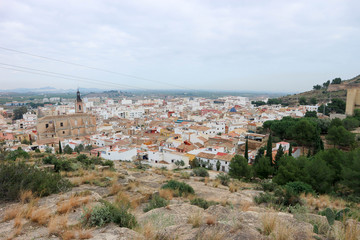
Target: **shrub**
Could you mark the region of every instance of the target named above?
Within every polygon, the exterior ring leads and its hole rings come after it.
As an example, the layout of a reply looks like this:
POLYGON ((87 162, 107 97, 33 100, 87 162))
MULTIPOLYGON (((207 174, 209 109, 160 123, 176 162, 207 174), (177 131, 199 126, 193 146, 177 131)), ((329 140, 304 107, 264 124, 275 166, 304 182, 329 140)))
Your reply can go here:
POLYGON ((291 189, 296 193, 298 194, 302 193, 306 193, 306 194, 310 193, 314 193, 314 191, 310 185, 300 181, 296 181, 294 182, 290 182, 285 185, 285 187, 287 187, 291 189))
POLYGON ((222 173, 219 173, 216 177, 216 179, 219 179, 222 185, 227 186, 228 186, 230 180, 230 176, 226 174, 222 173))
POLYGON ((187 172, 181 172, 180 174, 180 178, 185 179, 189 179, 190 178, 190 174, 187 172))
POLYGON ((153 194, 151 199, 148 204, 144 209, 144 212, 147 212, 153 209, 158 208, 164 207, 168 205, 168 201, 165 199, 156 194, 153 194))
POLYGON ((217 205, 219 203, 212 201, 208 201, 202 198, 196 198, 194 199, 189 202, 193 205, 199 206, 200 207, 206 209, 213 205, 217 205))
POLYGON ((90 165, 91 165, 91 160, 86 156, 88 155, 82 154, 81 154, 77 156, 76 159, 78 161, 87 166, 90 165))
POLYGON ((200 167, 198 168, 193 169, 193 174, 196 176, 205 177, 209 177, 209 173, 208 172, 205 168, 200 167))
POLYGON ((64 149, 64 153, 67 154, 72 154, 73 150, 72 149, 69 145, 66 145, 64 149))
POLYGON ((180 196, 190 194, 194 194, 195 192, 193 188, 189 185, 183 182, 180 182, 175 180, 171 180, 166 183, 166 184, 162 186, 162 189, 171 189, 180 196))
POLYGON ((301 200, 299 194, 295 192, 292 188, 288 187, 283 187, 285 188, 277 188, 274 193, 274 194, 276 197, 275 203, 280 205, 289 206, 295 206, 296 204, 300 204, 301 206, 301 200))
POLYGON ((59 174, 46 171, 38 169, 33 166, 30 166, 24 163, 11 163, 7 164, 3 163, 0 166, 0 200, 8 201, 18 199, 22 191, 30 190, 34 193, 39 196, 45 196, 62 191, 66 191, 71 187, 71 183, 67 180, 63 179, 59 174))
POLYGON ((102 226, 108 223, 112 222, 119 225, 120 227, 133 228, 137 225, 136 219, 132 214, 128 212, 128 207, 122 205, 118 205, 112 204, 106 201, 102 201, 100 205, 95 206, 93 209, 89 209, 85 208, 82 217, 81 215, 81 220, 84 225, 89 227, 102 226))
POLYGON ((21 149, 21 147, 18 148, 18 149, 14 151, 10 151, 8 155, 6 157, 7 160, 11 160, 14 161, 18 158, 30 159, 30 155, 25 151, 21 149))
POLYGON ((110 160, 107 160, 101 163, 102 166, 109 166, 111 168, 115 167, 114 166, 114 162, 110 160))
POLYGON ((267 192, 273 192, 277 186, 277 184, 273 182, 269 181, 264 181, 266 182, 262 182, 261 185, 262 189, 267 192))
POLYGON ((254 197, 254 199, 255 203, 259 204, 264 203, 269 203, 273 202, 273 198, 274 199, 272 194, 268 193, 260 193, 259 195, 254 197))

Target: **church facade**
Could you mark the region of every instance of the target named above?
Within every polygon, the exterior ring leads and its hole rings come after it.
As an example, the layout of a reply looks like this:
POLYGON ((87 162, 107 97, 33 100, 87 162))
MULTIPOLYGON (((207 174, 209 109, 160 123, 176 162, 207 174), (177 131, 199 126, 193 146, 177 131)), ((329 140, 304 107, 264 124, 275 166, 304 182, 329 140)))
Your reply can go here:
POLYGON ((85 113, 84 105, 81 98, 79 90, 77 92, 77 97, 75 103, 75 114, 52 116, 46 116, 42 118, 38 119, 37 127, 38 139, 41 140, 55 138, 76 138, 94 134, 96 131, 96 117, 90 114, 85 113))

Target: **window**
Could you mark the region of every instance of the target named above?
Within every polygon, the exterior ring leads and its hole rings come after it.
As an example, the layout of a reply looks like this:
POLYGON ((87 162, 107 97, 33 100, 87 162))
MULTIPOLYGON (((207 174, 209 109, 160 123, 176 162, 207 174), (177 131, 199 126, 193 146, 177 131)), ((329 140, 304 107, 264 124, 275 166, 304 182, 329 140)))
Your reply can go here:
POLYGON ((48 128, 49 126, 49 124, 45 124, 45 127, 48 128))
POLYGON ((65 131, 63 131, 63 134, 65 134, 65 131))
POLYGON ((172 159, 171 162, 174 163, 174 159, 172 159))
POLYGON ((81 111, 81 105, 77 105, 79 106, 79 110, 81 111))
POLYGON ((63 122, 61 122, 60 125, 60 127, 63 127, 63 122))

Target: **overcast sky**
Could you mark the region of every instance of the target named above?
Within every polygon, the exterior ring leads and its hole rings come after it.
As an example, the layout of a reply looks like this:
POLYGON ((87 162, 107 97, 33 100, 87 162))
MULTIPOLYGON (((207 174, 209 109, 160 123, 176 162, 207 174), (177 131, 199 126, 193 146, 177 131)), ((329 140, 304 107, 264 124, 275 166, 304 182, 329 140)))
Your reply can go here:
POLYGON ((149 89, 173 89, 177 86, 193 89, 234 90, 242 91, 247 90, 277 92, 297 92, 311 89, 313 85, 337 77, 348 79, 360 74, 359 62, 360 42, 360 1, 332 0, 273 1, 269 0, 235 0, 231 1, 223 0, 204 1, 190 0, 123 0, 106 1, 94 0, 36 0, 0 0, 0 47, 7 48, 84 65, 145 78, 153 81, 132 78, 121 75, 47 60, 0 49, 0 89, 9 89, 23 87, 40 87, 49 86, 59 88, 91 87, 124 89, 134 87, 149 89), (82 80, 70 80, 7 69, 17 66, 84 77, 82 80), (103 81, 95 83, 88 79, 103 81), (113 82, 120 85, 112 85, 107 82, 113 82))

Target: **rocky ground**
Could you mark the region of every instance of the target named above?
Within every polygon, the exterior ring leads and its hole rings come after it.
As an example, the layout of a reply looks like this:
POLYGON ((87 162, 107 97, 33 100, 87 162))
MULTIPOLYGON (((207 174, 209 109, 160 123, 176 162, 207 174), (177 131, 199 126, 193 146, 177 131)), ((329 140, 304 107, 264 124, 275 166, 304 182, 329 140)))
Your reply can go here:
POLYGON ((343 233, 340 224, 336 223, 333 228, 339 225, 339 236, 334 235, 337 233, 328 234, 332 229, 322 229, 321 235, 313 232, 314 222, 326 224, 326 217, 309 213, 295 213, 279 212, 264 206, 257 206, 253 201, 253 197, 261 192, 256 184, 237 182, 231 188, 223 186, 213 178, 216 174, 212 173, 210 179, 197 177, 183 178, 180 172, 163 171, 156 169, 138 170, 129 163, 118 163, 115 172, 107 171, 84 172, 65 175, 73 182, 78 185, 70 191, 38 199, 26 195, 19 202, 0 204, 0 239, 97 239, 101 240, 124 239, 246 239, 347 239, 343 233), (131 205, 131 211, 136 217, 138 224, 134 229, 122 228, 114 224, 108 224, 102 227, 86 229, 81 223, 81 219, 84 209, 99 204, 100 198, 112 202, 126 199, 131 205), (143 210, 150 196, 154 193, 159 193, 161 187, 168 179, 175 179, 186 182, 194 188, 195 196, 181 197, 163 196, 170 200, 168 206, 154 209, 145 213, 143 210), (198 197, 220 203, 205 209, 190 204, 190 199, 198 197))

